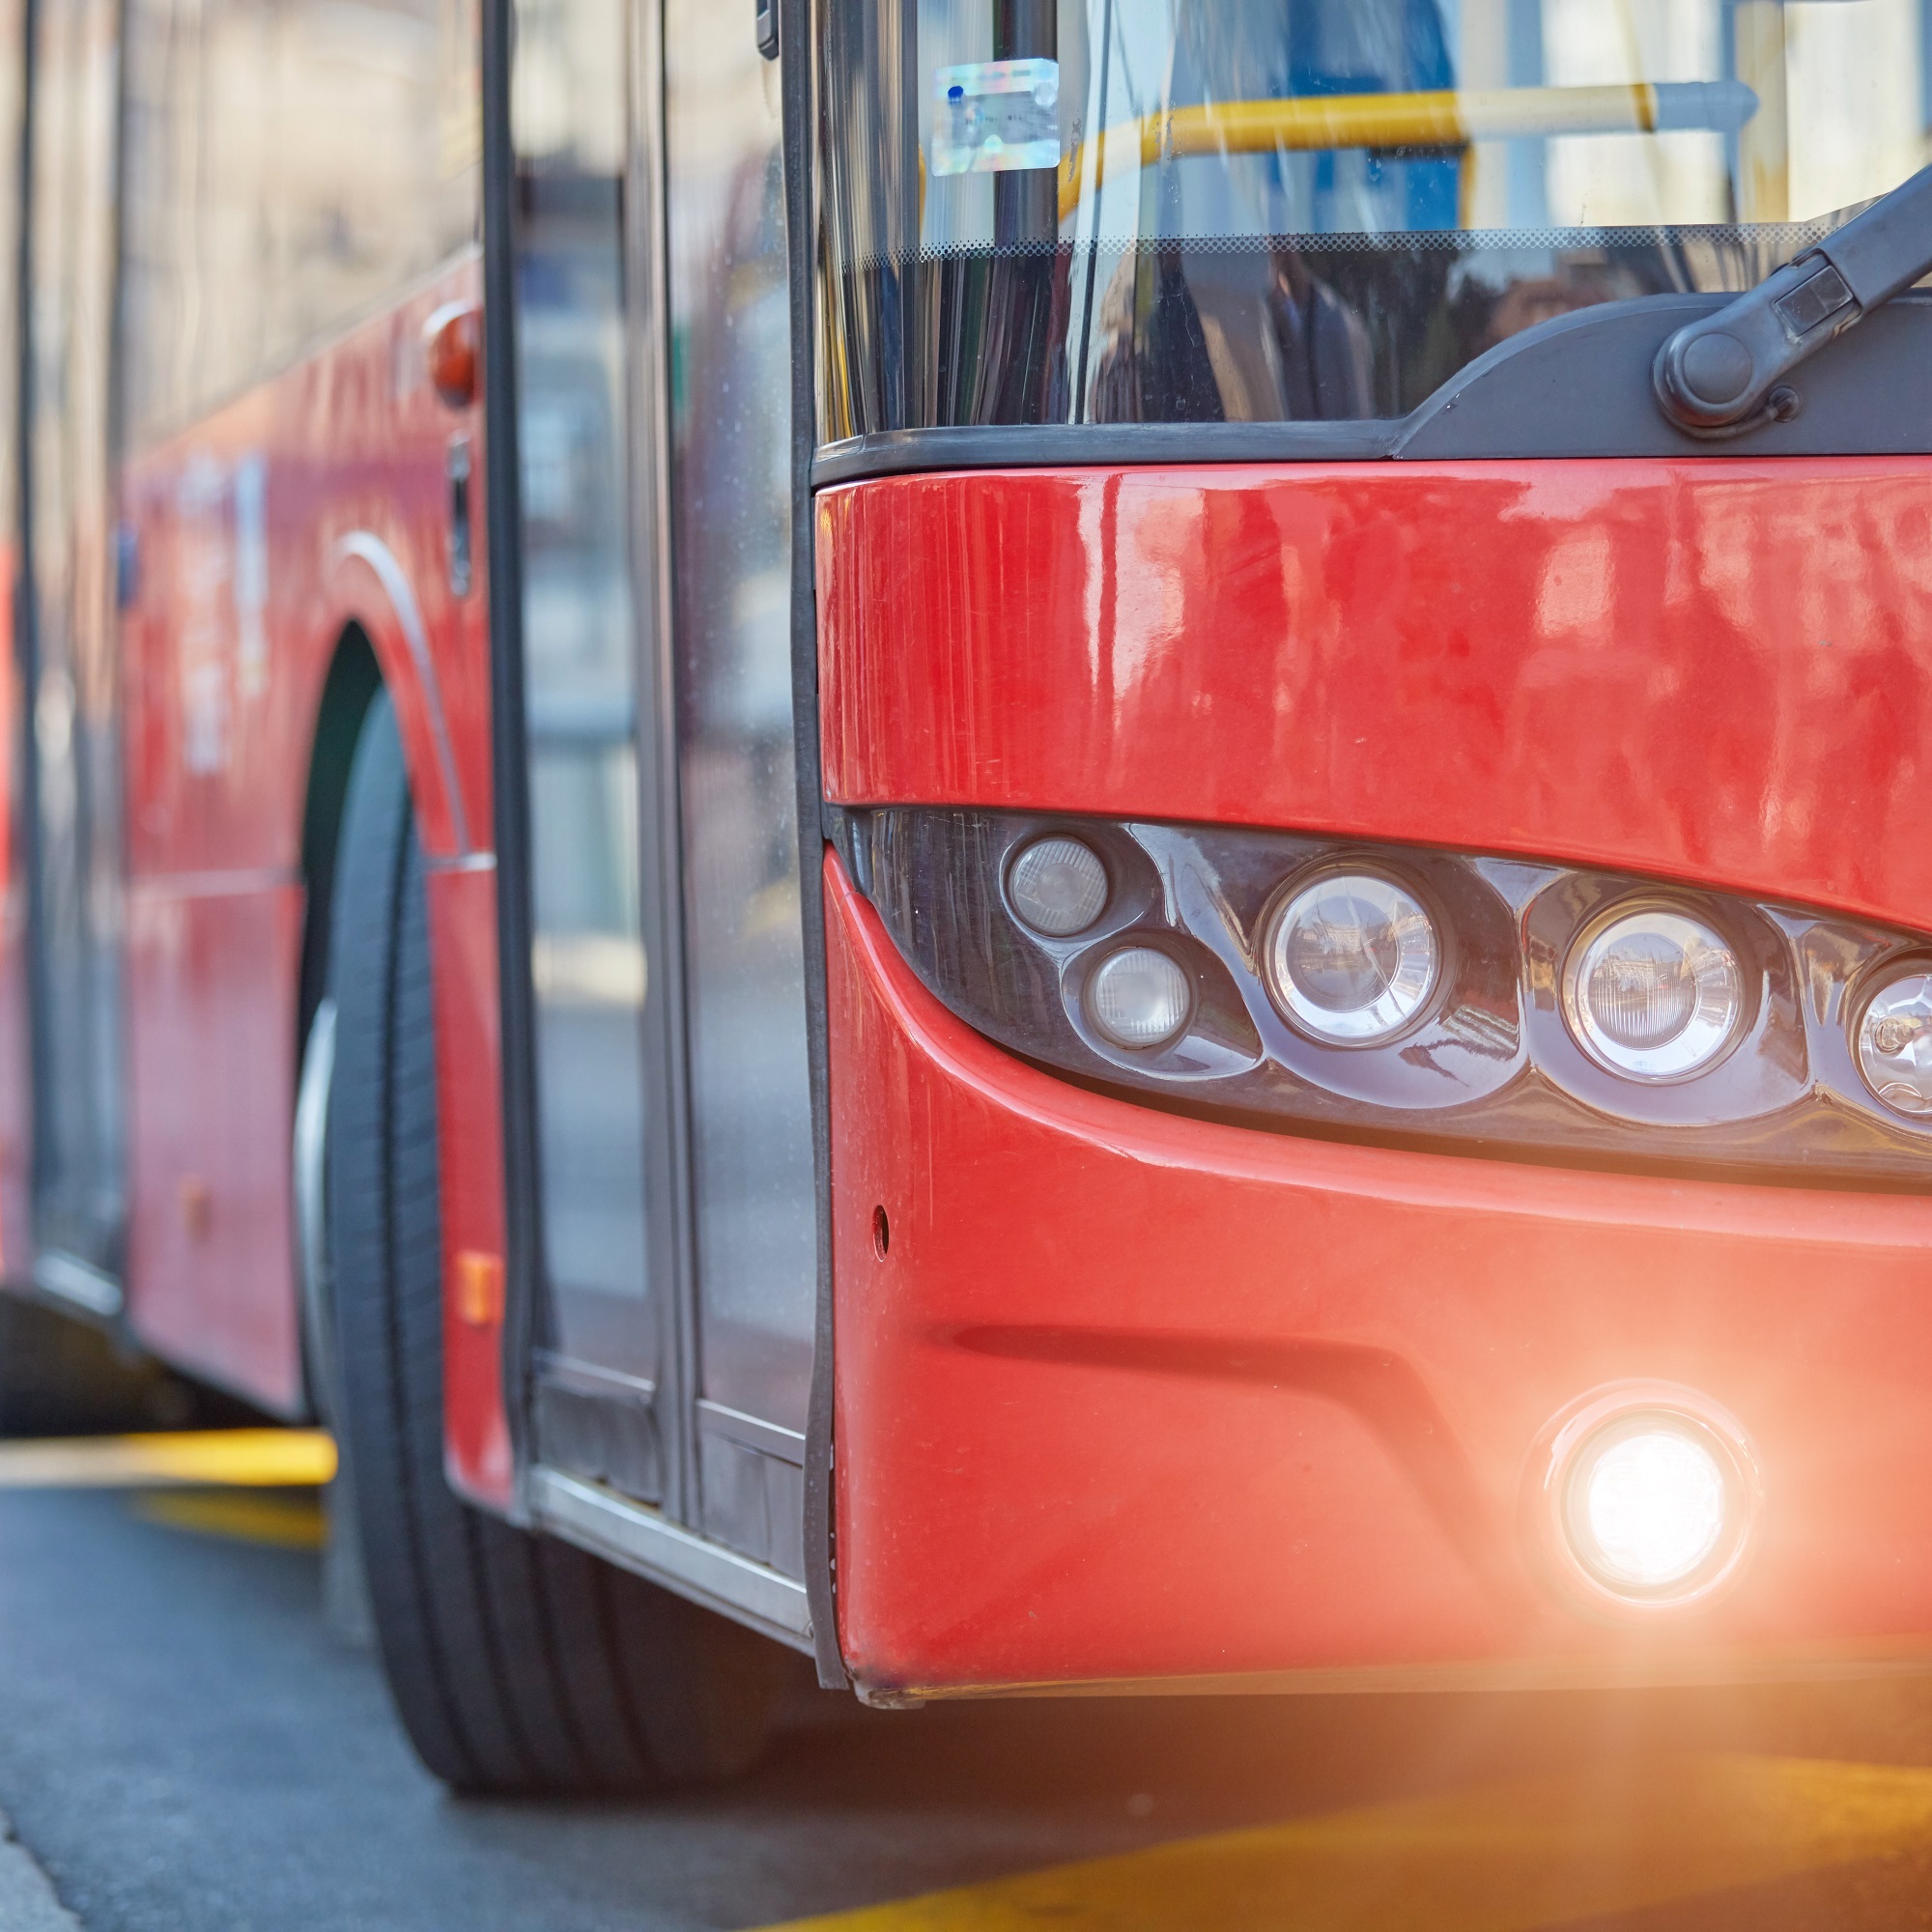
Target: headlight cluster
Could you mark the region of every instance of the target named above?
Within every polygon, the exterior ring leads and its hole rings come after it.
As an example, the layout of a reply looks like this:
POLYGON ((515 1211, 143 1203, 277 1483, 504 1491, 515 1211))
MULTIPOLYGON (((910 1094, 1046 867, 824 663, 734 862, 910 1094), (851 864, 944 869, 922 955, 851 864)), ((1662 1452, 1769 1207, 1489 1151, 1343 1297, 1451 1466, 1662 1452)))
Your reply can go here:
POLYGON ((1932 1151, 1932 940, 1833 917, 1569 867, 1223 828, 1059 820, 954 810, 888 809, 841 815, 840 848, 916 972, 955 1013, 1015 1051, 1077 1075, 1229 1117, 1409 1142, 1481 1143, 1486 1151, 1632 1163, 1922 1184, 1932 1151))

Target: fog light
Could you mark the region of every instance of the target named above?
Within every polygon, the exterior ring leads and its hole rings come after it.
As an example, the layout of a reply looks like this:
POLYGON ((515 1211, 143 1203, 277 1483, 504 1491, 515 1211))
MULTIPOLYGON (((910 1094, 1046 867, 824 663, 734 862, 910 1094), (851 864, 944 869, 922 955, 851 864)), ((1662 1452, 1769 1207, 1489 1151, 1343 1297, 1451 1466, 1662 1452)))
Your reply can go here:
POLYGON ((1596 1391, 1551 1424, 1545 1439, 1548 1454, 1536 1489, 1545 1548, 1556 1561, 1556 1579, 1601 1613, 1642 1616, 1675 1612, 1707 1601, 1740 1572, 1761 1506, 1754 1456, 1736 1422, 1697 1391, 1665 1383, 1624 1383, 1596 1391))
POLYGON ((1144 1049, 1168 1043, 1184 1029, 1191 1010, 1191 989, 1187 974, 1168 953, 1152 948, 1131 947, 1113 952, 1094 970, 1087 984, 1087 1008, 1096 1029, 1119 1047, 1144 1049))
POLYGON ((1399 1033, 1428 1001, 1437 975, 1439 948, 1434 924, 1416 896, 1392 881, 1373 873, 1346 872, 1320 877, 1284 901, 1269 923, 1264 950, 1264 976, 1275 999, 1291 1021, 1318 1038, 1339 1044, 1369 1044, 1399 1033))
POLYGON ((1571 1533, 1585 1566, 1610 1587, 1647 1593, 1681 1584, 1703 1568, 1719 1543, 1726 1520, 1724 1472, 1711 1451, 1683 1431, 1660 1420, 1640 1422, 1583 1459, 1572 1478, 1570 1501, 1571 1533))
POLYGON ((1932 1116, 1932 973, 1921 964, 1884 982, 1865 1005, 1857 1029, 1856 1047, 1860 1072, 1877 1098, 1894 1111, 1912 1117, 1932 1116))
POLYGON ((1743 975, 1730 947, 1703 922, 1669 908, 1654 907, 1616 916, 1584 934, 1571 952, 1564 974, 1564 1006, 1572 1032, 1589 1054, 1608 1069, 1636 1079, 1680 1079, 1710 1066, 1733 1043, 1744 1009, 1743 975))
POLYGON ((1102 860, 1085 842, 1065 835, 1053 835, 1033 840, 1014 858, 1008 875, 1009 895, 1014 910, 1024 923, 1044 936, 1060 938, 1073 936, 1094 924, 1106 905, 1108 883, 1102 860))

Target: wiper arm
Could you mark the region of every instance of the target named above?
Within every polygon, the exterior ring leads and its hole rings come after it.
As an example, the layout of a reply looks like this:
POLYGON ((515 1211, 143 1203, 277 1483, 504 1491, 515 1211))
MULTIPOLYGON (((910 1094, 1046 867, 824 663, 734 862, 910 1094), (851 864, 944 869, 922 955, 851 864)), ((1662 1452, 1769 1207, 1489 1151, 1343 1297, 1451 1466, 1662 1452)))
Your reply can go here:
POLYGON ((1662 413, 1681 430, 1705 438, 1735 436, 1796 413, 1799 396, 1784 381, 1799 364, 1932 270, 1932 167, 1927 167, 1878 200, 1873 206, 1716 313, 1680 328, 1662 344, 1654 366, 1654 389, 1662 413))

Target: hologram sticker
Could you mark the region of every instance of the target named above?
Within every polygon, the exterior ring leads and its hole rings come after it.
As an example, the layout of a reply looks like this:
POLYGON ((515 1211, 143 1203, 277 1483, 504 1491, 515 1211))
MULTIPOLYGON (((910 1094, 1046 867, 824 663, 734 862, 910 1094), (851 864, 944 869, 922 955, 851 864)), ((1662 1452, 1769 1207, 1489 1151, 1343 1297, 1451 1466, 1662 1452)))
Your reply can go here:
POLYGON ((937 111, 930 170, 936 176, 1058 167, 1061 158, 1058 110, 1059 62, 1041 57, 941 67, 934 73, 934 93, 937 111))

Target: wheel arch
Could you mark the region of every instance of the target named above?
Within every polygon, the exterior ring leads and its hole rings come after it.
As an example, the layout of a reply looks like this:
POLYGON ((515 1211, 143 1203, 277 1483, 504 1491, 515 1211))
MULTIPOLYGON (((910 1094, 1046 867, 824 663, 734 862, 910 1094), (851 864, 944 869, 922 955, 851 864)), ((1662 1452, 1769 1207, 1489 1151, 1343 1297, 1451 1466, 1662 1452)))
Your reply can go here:
POLYGON ((300 832, 300 867, 307 897, 298 1010, 297 1052, 300 1051, 327 985, 335 855, 346 803, 349 771, 363 720, 379 693, 386 692, 395 709, 409 786, 427 854, 468 857, 475 848, 431 638, 408 574, 387 543, 371 531, 355 529, 331 547, 323 590, 334 639, 308 740, 309 760, 300 832))
POLYGON ((325 1303, 332 1293, 325 1210, 328 1097, 334 1075, 336 1028, 318 1024, 331 996, 346 909, 337 903, 352 808, 353 770, 373 710, 385 698, 394 720, 405 785, 428 872, 437 1080, 448 1120, 440 1164, 448 1348, 451 1476, 470 1502, 503 1514, 513 1501, 501 1360, 500 1309, 491 1307, 487 1265, 504 1253, 494 869, 488 857, 458 845, 438 854, 433 828, 448 798, 412 653, 360 615, 342 615, 326 662, 311 727, 299 842, 305 902, 290 1052, 296 1068, 291 1200, 295 1237, 295 1271, 308 1380, 327 1407, 332 1381, 325 1303), (480 1304, 462 1300, 465 1258, 486 1269, 480 1304))
POLYGON ((296 1049, 299 1055, 327 987, 335 865, 347 801, 350 773, 364 719, 386 683, 373 644, 362 623, 351 619, 337 637, 309 736, 308 765, 300 827, 300 867, 306 897, 298 1001, 296 1049))
POLYGON ((396 711, 408 778, 427 855, 434 858, 466 856, 480 848, 475 834, 482 830, 481 848, 488 849, 488 826, 473 827, 459 772, 457 748, 439 672, 439 649, 407 571, 387 543, 369 530, 354 530, 333 544, 326 576, 325 600, 338 638, 353 628, 367 641, 396 711))

